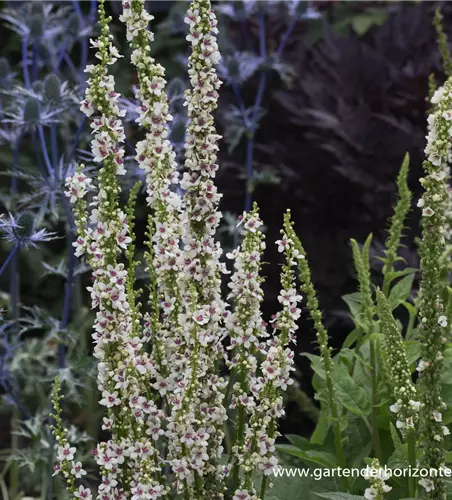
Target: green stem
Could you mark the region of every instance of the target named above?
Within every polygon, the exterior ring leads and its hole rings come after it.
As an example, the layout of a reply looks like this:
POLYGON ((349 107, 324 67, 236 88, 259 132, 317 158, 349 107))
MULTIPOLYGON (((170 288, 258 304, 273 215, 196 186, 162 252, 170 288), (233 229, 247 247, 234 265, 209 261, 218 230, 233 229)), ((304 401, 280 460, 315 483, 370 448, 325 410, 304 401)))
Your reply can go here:
MULTIPOLYGON (((327 377, 327 381, 328 393, 329 405, 333 422, 333 427, 337 460, 338 464, 341 469, 345 469, 346 467, 345 457, 342 439, 342 434, 340 426, 339 414, 334 396, 334 389, 331 377, 331 375, 327 377)), ((347 492, 349 490, 349 486, 348 477, 342 476, 341 478, 343 485, 344 490, 347 492)))
POLYGON ((389 298, 390 286, 390 281, 388 278, 388 274, 385 274, 384 277, 383 285, 382 290, 385 297, 389 298))
POLYGON ((264 475, 262 479, 261 486, 260 495, 260 499, 263 500, 264 500, 265 494, 266 491, 268 478, 264 475))
MULTIPOLYGON (((243 445, 244 438, 245 416, 243 404, 239 403, 237 419, 237 423, 234 444, 232 447, 237 446, 242 447, 243 445)), ((233 467, 232 479, 233 491, 238 490, 239 482, 239 465, 236 460, 233 467)), ((242 388, 245 384, 245 377, 243 373, 240 373, 240 384, 242 388)))
MULTIPOLYGON (((16 432, 18 431, 19 427, 18 423, 19 421, 19 413, 17 408, 14 408, 12 413, 11 422, 11 452, 13 456, 19 449, 19 437, 16 432)), ((13 461, 10 468, 9 474, 10 486, 10 490, 11 496, 14 500, 17 496, 19 491, 19 468, 17 462, 13 461)))
POLYGON ((9 496, 6 484, 4 480, 2 479, 0 479, 0 491, 2 494, 2 496, 3 500, 9 500, 9 496))
POLYGON ((377 361, 375 340, 370 339, 370 350, 371 372, 372 401, 372 411, 371 415, 372 429, 372 440, 375 457, 381 460, 381 456, 380 439, 379 434, 377 417, 378 399, 378 391, 377 368, 377 361))
MULTIPOLYGON (((417 467, 416 448, 416 438, 415 433, 412 429, 409 433, 407 437, 408 455, 408 461, 412 471, 417 467)), ((416 498, 417 492, 416 493, 417 485, 416 477, 412 477, 411 474, 408 479, 408 496, 411 498, 416 498)))

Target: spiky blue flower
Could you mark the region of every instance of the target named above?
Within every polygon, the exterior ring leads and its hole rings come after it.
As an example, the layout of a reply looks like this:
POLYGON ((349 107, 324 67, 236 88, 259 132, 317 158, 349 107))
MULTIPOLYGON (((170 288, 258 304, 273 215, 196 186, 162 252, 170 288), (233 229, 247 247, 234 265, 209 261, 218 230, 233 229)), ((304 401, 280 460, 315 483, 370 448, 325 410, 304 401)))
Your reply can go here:
POLYGON ((42 242, 49 241, 56 238, 56 233, 49 232, 45 229, 35 230, 35 216, 30 212, 23 212, 17 216, 17 221, 12 214, 9 214, 9 219, 4 218, 0 218, 0 233, 2 233, 4 239, 8 242, 13 243, 20 248, 37 247, 37 243, 42 242))

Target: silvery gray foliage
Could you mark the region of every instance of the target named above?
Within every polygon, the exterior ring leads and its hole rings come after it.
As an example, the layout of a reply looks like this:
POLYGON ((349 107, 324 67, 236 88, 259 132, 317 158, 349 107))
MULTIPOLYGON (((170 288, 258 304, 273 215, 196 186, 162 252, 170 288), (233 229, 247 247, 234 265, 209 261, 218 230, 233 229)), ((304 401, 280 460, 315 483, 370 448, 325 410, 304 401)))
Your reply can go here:
POLYGON ((238 51, 236 50, 224 57, 219 67, 219 73, 226 84, 234 82, 241 84, 245 82, 254 75, 257 70, 265 63, 265 59, 247 51, 238 51))
MULTIPOLYGON (((228 106, 227 110, 223 112, 223 117, 227 125, 225 126, 224 139, 228 147, 228 153, 231 154, 246 135, 252 124, 252 118, 255 111, 254 107, 249 107, 244 110, 240 109, 236 106, 232 104, 228 106)), ((260 108, 257 115, 258 122, 266 113, 266 109, 260 108)))

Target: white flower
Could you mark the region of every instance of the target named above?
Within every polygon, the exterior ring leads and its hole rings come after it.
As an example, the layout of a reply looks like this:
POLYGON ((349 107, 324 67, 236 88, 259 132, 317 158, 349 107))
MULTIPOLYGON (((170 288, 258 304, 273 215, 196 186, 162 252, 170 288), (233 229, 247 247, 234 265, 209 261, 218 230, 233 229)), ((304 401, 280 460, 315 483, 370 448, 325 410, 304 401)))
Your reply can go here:
POLYGON ((271 456, 269 457, 264 457, 262 464, 260 466, 263 471, 264 475, 271 475, 274 471, 278 464, 278 460, 275 456, 271 456))
POLYGON ((431 363, 423 360, 421 359, 418 364, 417 368, 415 369, 419 372, 421 372, 423 371, 431 365, 431 363))
POLYGON ((59 446, 58 451, 58 457, 57 457, 60 462, 62 462, 66 460, 71 461, 73 460, 76 449, 75 447, 70 447, 69 443, 67 443, 63 446, 59 446))
POLYGON ((78 498, 82 500, 92 500, 92 495, 90 489, 86 488, 85 489, 83 485, 80 485, 79 490, 73 493, 74 497, 78 498))
POLYGON ((442 414, 440 412, 436 411, 434 412, 433 413, 433 419, 437 422, 442 422, 442 414))
POLYGON ((417 401, 411 400, 409 400, 409 404, 411 407, 413 409, 417 411, 420 409, 421 403, 417 401))
POLYGON ((364 498, 365 496, 366 500, 375 500, 373 499, 377 498, 377 493, 372 485, 371 487, 367 488, 364 493, 364 498))
POLYGON ((72 462, 71 474, 77 478, 81 478, 84 475, 86 475, 86 472, 82 467, 81 461, 76 463, 72 462))
POLYGON ((448 427, 444 426, 442 426, 443 434, 445 436, 449 435, 450 433, 450 431, 448 427))
POLYGON ((89 117, 94 113, 94 109, 91 104, 86 98, 85 100, 81 102, 80 111, 84 113, 87 117, 89 117))
POLYGON ((200 325, 204 325, 208 323, 209 321, 209 313, 203 310, 200 310, 193 314, 193 320, 200 325))
POLYGON ((438 324, 443 327, 446 327, 448 323, 447 321, 447 317, 443 315, 440 315, 438 319, 438 324))
POLYGON ((115 391, 111 393, 105 390, 102 393, 103 398, 99 401, 99 405, 100 404, 107 407, 108 408, 110 408, 116 405, 120 405, 121 401, 118 397, 118 393, 119 392, 115 391))
POLYGON ((422 478, 418 483, 424 488, 427 493, 432 491, 435 490, 434 483, 433 485, 433 481, 427 478, 422 478))
POLYGON ((396 414, 399 412, 400 408, 397 402, 395 403, 389 407, 390 411, 396 414))
POLYGON ((428 217, 433 216, 435 212, 429 207, 425 207, 422 212, 422 215, 428 217))
POLYGON ((278 252, 283 253, 286 248, 288 244, 288 241, 284 238, 280 240, 275 241, 278 246, 278 252))
POLYGON ((251 498, 247 490, 236 490, 232 499, 233 500, 248 500, 251 498))

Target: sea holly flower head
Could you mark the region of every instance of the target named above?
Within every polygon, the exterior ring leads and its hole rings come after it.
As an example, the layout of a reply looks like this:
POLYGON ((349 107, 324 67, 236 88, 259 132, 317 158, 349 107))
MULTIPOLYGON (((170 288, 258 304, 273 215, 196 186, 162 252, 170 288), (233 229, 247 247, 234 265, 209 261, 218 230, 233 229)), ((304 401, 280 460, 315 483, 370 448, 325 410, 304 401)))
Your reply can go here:
POLYGON ((33 213, 27 211, 21 213, 15 217, 11 214, 9 214, 9 219, 5 218, 4 216, 0 218, 0 235, 7 241, 24 248, 32 247, 36 248, 39 242, 46 242, 56 238, 56 234, 45 229, 35 230, 35 217, 33 213))

